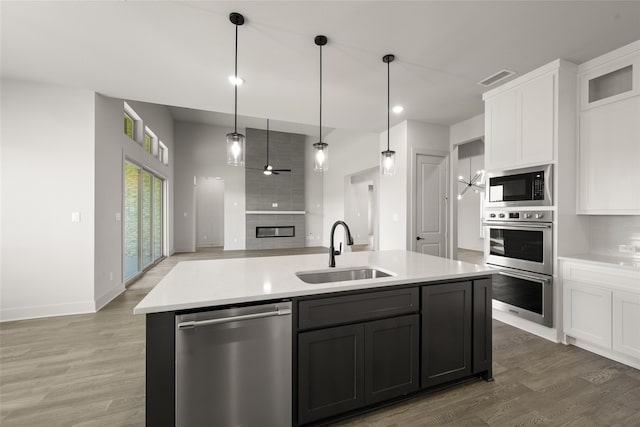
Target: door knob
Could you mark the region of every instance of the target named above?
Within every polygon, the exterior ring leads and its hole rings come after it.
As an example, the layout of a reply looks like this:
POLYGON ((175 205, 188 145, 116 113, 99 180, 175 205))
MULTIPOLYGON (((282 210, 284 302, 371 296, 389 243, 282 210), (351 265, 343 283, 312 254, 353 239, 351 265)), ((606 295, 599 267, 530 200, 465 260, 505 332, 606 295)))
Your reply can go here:
POLYGON ((424 240, 424 238, 419 236, 418 237, 417 235, 416 240, 424 240))

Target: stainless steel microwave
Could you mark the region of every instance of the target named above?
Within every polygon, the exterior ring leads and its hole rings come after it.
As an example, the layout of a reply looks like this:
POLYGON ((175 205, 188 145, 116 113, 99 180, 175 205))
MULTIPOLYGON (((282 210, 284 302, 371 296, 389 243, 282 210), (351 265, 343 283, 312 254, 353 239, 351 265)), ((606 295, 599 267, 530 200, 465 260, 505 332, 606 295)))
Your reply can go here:
POLYGON ((553 205, 552 189, 552 165, 543 166, 492 173, 488 174, 487 191, 487 207, 532 206, 549 206, 553 205))

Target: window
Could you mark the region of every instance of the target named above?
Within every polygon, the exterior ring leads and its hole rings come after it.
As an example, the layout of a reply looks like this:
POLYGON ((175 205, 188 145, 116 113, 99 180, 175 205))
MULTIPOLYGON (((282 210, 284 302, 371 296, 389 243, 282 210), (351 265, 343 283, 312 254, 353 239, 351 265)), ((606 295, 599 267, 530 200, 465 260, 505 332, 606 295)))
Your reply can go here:
POLYGON ((158 139, 154 132, 150 128, 145 126, 144 141, 144 147, 145 151, 155 156, 155 152, 157 152, 157 145, 158 139))
POLYGON ((124 203, 124 246, 123 250, 124 264, 124 281, 130 281, 158 261, 163 257, 164 227, 163 211, 165 206, 163 180, 149 171, 134 164, 126 161, 124 167, 125 198, 124 203))
POLYGON ((158 158, 163 164, 167 165, 169 164, 169 160, 168 158, 169 154, 166 145, 159 141, 158 144, 158 158))
POLYGON ((134 121, 125 111, 124 116, 124 133, 132 139, 134 139, 134 121))
POLYGON ((140 141, 141 135, 138 135, 138 129, 141 129, 142 121, 139 115, 124 101, 124 133, 130 138, 135 141, 139 143, 140 141))

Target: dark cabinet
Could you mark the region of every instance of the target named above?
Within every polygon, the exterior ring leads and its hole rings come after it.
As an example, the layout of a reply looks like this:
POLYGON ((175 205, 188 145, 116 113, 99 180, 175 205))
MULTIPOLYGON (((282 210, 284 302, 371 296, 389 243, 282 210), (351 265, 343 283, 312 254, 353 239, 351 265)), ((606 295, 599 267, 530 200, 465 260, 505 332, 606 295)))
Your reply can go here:
POLYGON ((424 388, 465 377, 472 373, 471 359, 472 349, 472 282, 451 283, 422 287, 422 364, 421 387, 424 388))
POLYGON ((419 314, 369 322, 364 325, 365 329, 365 404, 376 403, 419 390, 419 314))
POLYGON ((492 283, 491 279, 473 280, 473 361, 472 361, 474 373, 484 372, 485 379, 492 380, 492 283))
POLYGON ((364 395, 364 325, 356 324, 301 333, 298 337, 298 415, 299 423, 306 423, 348 411, 363 406, 365 402, 364 395))

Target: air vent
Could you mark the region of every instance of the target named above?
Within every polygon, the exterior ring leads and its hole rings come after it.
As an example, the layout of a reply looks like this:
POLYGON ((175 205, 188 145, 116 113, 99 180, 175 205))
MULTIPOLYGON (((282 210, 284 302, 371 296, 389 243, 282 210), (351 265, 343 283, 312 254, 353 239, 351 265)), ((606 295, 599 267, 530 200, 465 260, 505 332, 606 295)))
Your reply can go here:
POLYGON ((516 72, 505 69, 500 71, 479 82, 478 84, 483 86, 488 87, 492 86, 501 81, 515 74, 516 72))

